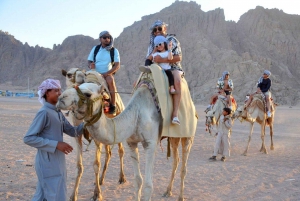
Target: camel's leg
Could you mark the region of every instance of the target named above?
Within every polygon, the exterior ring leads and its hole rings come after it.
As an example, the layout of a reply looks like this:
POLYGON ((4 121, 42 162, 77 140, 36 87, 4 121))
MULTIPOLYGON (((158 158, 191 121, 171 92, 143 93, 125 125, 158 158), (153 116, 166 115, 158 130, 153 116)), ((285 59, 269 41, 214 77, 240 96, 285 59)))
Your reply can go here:
POLYGON ((70 197, 70 201, 76 201, 77 199, 78 192, 79 186, 80 181, 83 173, 84 168, 82 162, 82 135, 78 137, 75 137, 76 144, 77 150, 76 148, 77 154, 77 175, 74 188, 72 193, 70 197))
POLYGON ((125 183, 126 181, 125 175, 124 172, 124 148, 122 144, 123 143, 119 143, 118 145, 119 149, 118 151, 120 160, 120 171, 119 180, 119 184, 125 183))
POLYGON ((95 160, 93 165, 95 176, 95 185, 94 194, 91 200, 96 201, 102 201, 101 188, 100 189, 99 176, 101 164, 101 152, 102 144, 98 142, 95 141, 96 149, 95 156, 95 160))
POLYGON ((187 173, 187 163, 191 147, 192 147, 193 141, 194 138, 192 137, 190 138, 181 138, 182 150, 182 160, 181 175, 181 179, 180 192, 179 196, 178 201, 183 201, 184 199, 184 195, 183 197, 184 191, 184 183, 185 177, 187 173))
MULTIPOLYGON (((274 150, 273 141, 273 122, 271 122, 269 127, 270 129, 271 145, 270 149, 273 150, 274 150)), ((272 118, 273 118, 273 117, 272 116, 272 118)))
POLYGON ((172 195, 172 189, 174 181, 175 174, 178 166, 179 160, 178 145, 179 147, 180 138, 171 138, 171 137, 169 138, 172 151, 173 157, 173 164, 171 176, 169 184, 167 188, 167 191, 162 195, 165 197, 173 196, 172 195))
POLYGON ((150 201, 153 190, 153 171, 155 154, 157 142, 158 141, 152 140, 151 141, 143 142, 143 146, 146 152, 145 155, 146 155, 145 168, 145 174, 144 191, 144 200, 146 201, 150 201))
POLYGON ((248 142, 246 149, 243 154, 245 156, 247 156, 247 152, 249 148, 250 143, 252 134, 253 133, 253 129, 254 123, 253 122, 249 122, 250 128, 250 132, 248 142))
POLYGON ((266 120, 261 124, 261 133, 262 145, 260 151, 261 152, 265 152, 263 153, 267 154, 267 151, 265 145, 265 134, 266 120))
POLYGON ((102 175, 101 175, 100 179, 99 184, 102 185, 104 181, 104 177, 105 178, 108 165, 111 158, 111 150, 109 145, 104 145, 105 147, 106 152, 105 163, 103 167, 102 175))
POLYGON ((140 201, 141 199, 141 192, 143 181, 142 176, 140 171, 139 160, 139 155, 137 145, 138 144, 134 142, 130 143, 127 142, 130 149, 130 153, 133 164, 134 174, 134 182, 136 194, 136 198, 135 199, 136 201, 140 201))

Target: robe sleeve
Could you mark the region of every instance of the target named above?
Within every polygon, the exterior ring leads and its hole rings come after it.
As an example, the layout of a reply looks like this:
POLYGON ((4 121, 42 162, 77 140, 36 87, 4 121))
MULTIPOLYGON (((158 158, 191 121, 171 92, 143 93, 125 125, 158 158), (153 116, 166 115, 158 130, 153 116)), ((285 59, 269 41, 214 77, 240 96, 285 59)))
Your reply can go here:
POLYGON ((79 124, 81 125, 76 126, 72 126, 69 122, 64 116, 65 115, 61 115, 63 119, 64 124, 63 127, 63 132, 72 137, 77 137, 81 135, 82 133, 83 135, 83 127, 84 123, 79 124))
POLYGON ((46 138, 41 137, 40 135, 46 126, 49 126, 49 122, 47 114, 47 111, 43 110, 40 110, 36 115, 29 129, 23 139, 24 143, 28 145, 47 152, 54 153, 56 149, 57 145, 58 142, 54 140, 50 140, 46 138))

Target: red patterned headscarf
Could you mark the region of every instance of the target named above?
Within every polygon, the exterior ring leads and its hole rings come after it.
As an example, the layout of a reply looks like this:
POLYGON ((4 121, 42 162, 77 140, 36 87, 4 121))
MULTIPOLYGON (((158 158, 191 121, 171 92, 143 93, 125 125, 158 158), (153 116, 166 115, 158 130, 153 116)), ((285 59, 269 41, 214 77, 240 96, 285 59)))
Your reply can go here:
POLYGON ((44 97, 43 97, 48 89, 61 89, 60 81, 58 80, 50 79, 46 79, 48 80, 43 81, 41 85, 38 88, 38 93, 39 97, 38 99, 41 104, 44 104, 45 100, 44 97))

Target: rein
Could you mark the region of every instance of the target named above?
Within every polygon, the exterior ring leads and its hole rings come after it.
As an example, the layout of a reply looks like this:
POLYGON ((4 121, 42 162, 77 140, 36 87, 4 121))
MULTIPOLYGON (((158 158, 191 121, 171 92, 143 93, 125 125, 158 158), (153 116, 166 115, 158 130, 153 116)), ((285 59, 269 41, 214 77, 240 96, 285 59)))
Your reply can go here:
MULTIPOLYGON (((84 118, 87 116, 91 117, 92 118, 88 120, 84 120, 84 128, 86 131, 86 127, 92 125, 98 121, 102 115, 102 108, 104 107, 104 103, 100 104, 99 112, 94 115, 92 115, 93 111, 93 104, 97 101, 102 99, 104 97, 101 95, 93 99, 87 99, 86 97, 79 88, 78 86, 76 87, 75 85, 74 89, 75 88, 79 97, 78 107, 80 108, 85 102, 87 105, 87 110, 86 115, 82 118, 84 118)), ((116 143, 116 127, 113 118, 110 119, 113 121, 114 127, 114 139, 113 144, 111 148, 112 149, 116 143)))

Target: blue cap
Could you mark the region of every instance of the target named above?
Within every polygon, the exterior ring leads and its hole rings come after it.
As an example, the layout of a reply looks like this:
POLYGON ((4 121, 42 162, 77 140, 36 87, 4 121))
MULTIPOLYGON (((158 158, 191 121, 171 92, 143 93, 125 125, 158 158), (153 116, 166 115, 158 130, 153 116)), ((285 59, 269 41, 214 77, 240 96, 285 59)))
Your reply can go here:
POLYGON ((155 46, 161 43, 167 42, 166 38, 163 36, 159 35, 155 37, 154 40, 154 44, 155 46))

